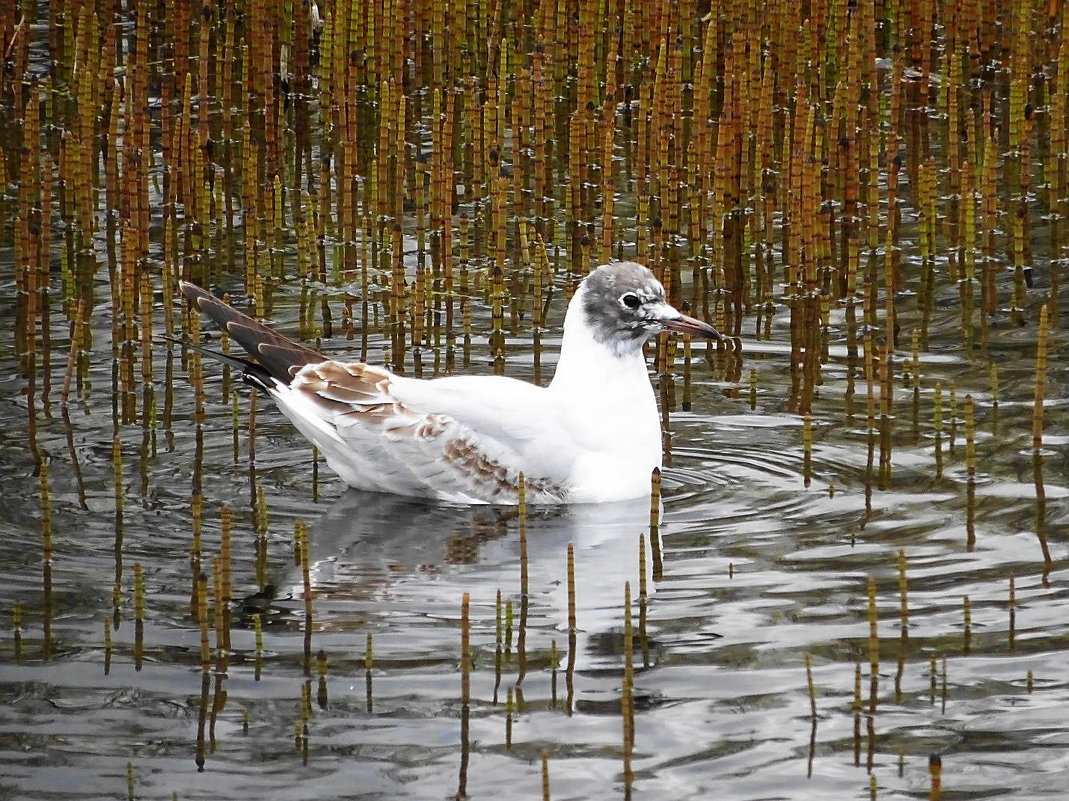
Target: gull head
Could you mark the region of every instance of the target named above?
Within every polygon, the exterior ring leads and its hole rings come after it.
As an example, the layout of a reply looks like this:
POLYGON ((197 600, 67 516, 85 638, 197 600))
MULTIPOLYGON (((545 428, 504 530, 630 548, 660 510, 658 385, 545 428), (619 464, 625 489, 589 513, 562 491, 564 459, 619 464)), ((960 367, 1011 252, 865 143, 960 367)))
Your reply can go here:
POLYGON ((671 330, 711 339, 720 339, 721 335, 710 325, 683 314, 667 303, 664 288, 647 267, 634 262, 619 262, 600 266, 583 280, 581 304, 585 326, 597 342, 610 348, 615 354, 620 355, 638 350, 648 338, 662 331, 671 330))

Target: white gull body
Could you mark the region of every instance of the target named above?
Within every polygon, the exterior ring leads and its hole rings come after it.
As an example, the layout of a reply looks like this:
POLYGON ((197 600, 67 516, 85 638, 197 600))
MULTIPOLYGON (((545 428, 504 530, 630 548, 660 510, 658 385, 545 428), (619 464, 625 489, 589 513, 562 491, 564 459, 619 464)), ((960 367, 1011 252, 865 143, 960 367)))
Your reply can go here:
POLYGON ((716 338, 716 330, 675 310, 665 302, 663 289, 646 267, 627 262, 601 266, 582 282, 569 304, 557 368, 551 383, 544 388, 512 378, 493 376, 456 376, 427 380, 398 376, 376 366, 331 361, 278 335, 190 284, 182 284, 183 292, 259 359, 257 363, 243 363, 245 379, 266 389, 293 424, 316 445, 330 467, 350 486, 360 489, 465 503, 517 503, 520 474, 525 481, 529 503, 592 503, 636 498, 649 493, 651 472, 661 464, 661 432, 655 397, 642 348, 645 339, 667 328, 716 338))

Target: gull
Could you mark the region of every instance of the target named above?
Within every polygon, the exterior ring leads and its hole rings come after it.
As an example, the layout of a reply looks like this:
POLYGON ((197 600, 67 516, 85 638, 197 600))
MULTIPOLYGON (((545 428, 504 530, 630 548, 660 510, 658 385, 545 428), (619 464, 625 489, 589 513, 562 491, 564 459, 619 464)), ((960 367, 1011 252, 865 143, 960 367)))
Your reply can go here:
POLYGON ((713 339, 721 336, 712 326, 683 314, 667 303, 664 288, 647 267, 630 261, 599 266, 585 277, 568 303, 558 364, 552 381, 544 387, 505 376, 450 376, 425 380, 400 376, 372 364, 338 362, 288 339, 238 311, 195 284, 180 282, 182 294, 242 346, 252 360, 201 349, 205 354, 241 370, 244 381, 267 392, 287 418, 315 446, 335 473, 356 489, 464 503, 517 504, 522 476, 527 503, 595 503, 633 499, 649 493, 652 472, 662 461, 660 420, 642 346, 648 338, 666 330, 713 339))

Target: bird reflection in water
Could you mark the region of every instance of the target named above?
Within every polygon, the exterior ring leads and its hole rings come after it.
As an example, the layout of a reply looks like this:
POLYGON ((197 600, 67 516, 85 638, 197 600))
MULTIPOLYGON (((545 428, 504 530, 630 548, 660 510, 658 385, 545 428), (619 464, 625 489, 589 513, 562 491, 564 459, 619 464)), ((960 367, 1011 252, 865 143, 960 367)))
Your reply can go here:
MULTIPOLYGON (((388 627, 403 618, 406 628, 413 619, 425 618, 433 623, 427 650, 455 650, 455 643, 443 640, 437 621, 455 619, 463 592, 471 595, 473 626, 477 641, 487 627, 492 628, 497 592, 518 602, 521 594, 521 526, 526 538, 529 626, 542 632, 534 646, 549 648, 551 638, 568 629, 567 548, 571 543, 575 550, 577 643, 580 669, 586 660, 598 661, 604 640, 622 629, 624 582, 631 582, 638 603, 638 586, 650 586, 650 559, 646 559, 646 580, 639 579, 639 539, 649 537, 649 500, 565 506, 529 506, 523 514, 517 507, 454 505, 349 489, 311 529, 311 587, 316 600, 316 628, 335 630, 388 627)), ((301 575, 294 573, 285 582, 288 597, 300 598, 303 591, 301 575)))

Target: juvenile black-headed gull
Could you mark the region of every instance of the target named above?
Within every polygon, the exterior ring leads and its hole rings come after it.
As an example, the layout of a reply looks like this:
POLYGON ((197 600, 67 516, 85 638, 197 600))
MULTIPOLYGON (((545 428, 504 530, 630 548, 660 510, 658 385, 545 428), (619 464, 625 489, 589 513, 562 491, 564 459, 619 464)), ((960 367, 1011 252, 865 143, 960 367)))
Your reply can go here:
POLYGON ((360 489, 465 503, 516 504, 520 473, 524 475, 529 503, 590 503, 636 498, 649 493, 652 469, 661 465, 661 432, 655 397, 642 349, 645 340, 666 329, 714 339, 720 336, 712 326, 680 313, 666 302, 664 289, 648 268, 630 261, 599 266, 578 286, 566 313, 561 350, 554 378, 546 388, 501 376, 453 376, 427 380, 398 376, 370 364, 337 362, 280 335, 189 282, 179 283, 184 296, 237 340, 255 361, 205 352, 240 369, 246 381, 267 391, 290 421, 317 447, 331 468, 350 486, 360 489))

